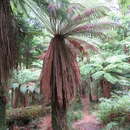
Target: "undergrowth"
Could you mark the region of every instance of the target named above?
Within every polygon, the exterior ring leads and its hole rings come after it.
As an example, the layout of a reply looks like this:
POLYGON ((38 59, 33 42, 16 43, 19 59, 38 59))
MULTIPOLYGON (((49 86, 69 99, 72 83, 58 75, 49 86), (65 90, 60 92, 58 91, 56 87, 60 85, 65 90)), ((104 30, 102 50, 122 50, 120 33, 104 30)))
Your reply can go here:
POLYGON ((113 98, 107 99, 102 98, 100 101, 102 102, 99 105, 99 111, 98 116, 102 121, 105 125, 106 123, 106 128, 111 128, 118 127, 120 128, 116 129, 118 130, 122 129, 119 127, 123 125, 130 121, 130 94, 128 94, 120 96, 114 95, 111 97, 113 98))
POLYGON ((82 110, 82 106, 81 101, 82 100, 78 99, 77 100, 73 102, 73 103, 69 109, 67 113, 67 119, 69 128, 73 129, 72 128, 72 124, 73 122, 81 119, 83 115, 82 110))

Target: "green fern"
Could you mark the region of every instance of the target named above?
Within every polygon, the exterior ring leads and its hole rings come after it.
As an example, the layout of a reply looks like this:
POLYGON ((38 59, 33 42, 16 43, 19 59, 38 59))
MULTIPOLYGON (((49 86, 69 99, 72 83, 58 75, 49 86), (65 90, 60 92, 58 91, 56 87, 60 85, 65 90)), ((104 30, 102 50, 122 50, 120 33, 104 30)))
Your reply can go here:
POLYGON ((89 74, 94 80, 98 80, 105 79, 109 82, 113 84, 118 84, 124 86, 130 86, 130 63, 127 62, 127 60, 128 56, 124 55, 111 56, 105 59, 103 59, 101 55, 99 58, 99 54, 97 59, 97 55, 96 57, 92 57, 92 59, 91 59, 89 64, 83 65, 82 63, 81 68, 81 74, 82 74, 87 77, 89 74))
POLYGON ((111 121, 118 121, 119 123, 124 120, 123 118, 125 118, 126 121, 128 113, 130 113, 130 107, 129 109, 130 103, 130 97, 129 93, 126 95, 121 96, 113 95, 113 98, 109 99, 100 99, 101 103, 99 105, 99 113, 98 115, 101 120, 105 123, 109 123, 111 121))
POLYGON ((40 74, 41 71, 39 70, 24 69, 17 72, 17 70, 16 72, 15 70, 11 81, 11 88, 15 89, 20 87, 20 91, 23 93, 26 93, 27 91, 31 92, 35 92, 34 91, 38 93, 39 93, 39 88, 38 86, 39 82, 38 82, 40 74))

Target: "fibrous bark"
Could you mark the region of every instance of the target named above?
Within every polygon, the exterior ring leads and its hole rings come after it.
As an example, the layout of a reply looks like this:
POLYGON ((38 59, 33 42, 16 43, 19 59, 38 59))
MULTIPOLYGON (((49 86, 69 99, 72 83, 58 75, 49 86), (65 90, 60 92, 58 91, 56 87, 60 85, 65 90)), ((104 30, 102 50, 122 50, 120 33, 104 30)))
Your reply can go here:
POLYGON ((76 58, 73 54, 72 51, 65 43, 64 37, 63 37, 60 35, 56 35, 51 41, 50 45, 45 57, 44 62, 43 76, 42 81, 42 86, 44 95, 47 101, 51 99, 52 115, 52 126, 53 130, 68 130, 67 123, 66 114, 69 103, 76 95, 76 91, 77 91, 80 84, 80 75, 78 67, 76 60, 76 58))
POLYGON ((17 33, 15 24, 14 20, 15 21, 13 17, 11 8, 10 4, 10 0, 0 0, 0 130, 6 130, 6 124, 5 120, 6 116, 6 96, 5 98, 6 91, 4 90, 8 89, 4 87, 7 85, 8 79, 9 79, 11 70, 17 66, 18 56, 18 45, 20 44, 16 44, 16 37, 17 33))
POLYGON ((103 97, 110 98, 111 96, 111 92, 112 84, 105 80, 101 80, 101 84, 103 91, 103 97))
POLYGON ((6 130, 6 99, 5 92, 4 88, 0 82, 0 130, 6 130))

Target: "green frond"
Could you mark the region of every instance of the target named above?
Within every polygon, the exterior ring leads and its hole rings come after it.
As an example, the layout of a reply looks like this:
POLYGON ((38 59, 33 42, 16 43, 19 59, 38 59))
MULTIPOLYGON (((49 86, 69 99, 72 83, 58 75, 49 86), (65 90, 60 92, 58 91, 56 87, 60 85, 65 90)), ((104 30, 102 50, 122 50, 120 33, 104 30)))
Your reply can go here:
POLYGON ((46 25, 47 30, 51 33, 54 34, 54 30, 51 30, 54 28, 51 28, 50 20, 48 16, 45 12, 41 10, 35 2, 31 0, 25 1, 27 0, 24 0, 28 7, 32 10, 35 15, 39 20, 40 22, 41 20, 41 22, 45 27, 46 25))
POLYGON ((77 16, 73 17, 72 20, 75 21, 81 21, 85 19, 86 20, 90 21, 94 19, 101 18, 102 16, 106 16, 107 15, 106 11, 110 11, 109 8, 108 8, 104 6, 98 6, 96 7, 87 9, 83 12, 77 16))
POLYGON ((28 17, 29 15, 29 13, 27 11, 24 0, 10 0, 11 6, 16 9, 22 12, 24 12, 28 17))
POLYGON ((127 78, 123 76, 117 75, 119 76, 117 76, 119 80, 118 83, 123 86, 130 86, 130 78, 127 78))
POLYGON ((116 75, 113 75, 109 73, 105 73, 104 76, 105 79, 111 83, 114 84, 118 83, 118 77, 117 79, 116 75))
POLYGON ((126 61, 126 58, 127 60, 130 56, 124 55, 116 55, 118 56, 114 56, 108 57, 105 61, 108 63, 114 63, 112 64, 116 63, 120 63, 124 61, 126 61))
POLYGON ((65 33, 64 34, 69 32, 70 31, 71 31, 78 26, 83 24, 84 23, 91 23, 93 21, 103 17, 107 15, 106 14, 105 12, 109 10, 107 7, 102 6, 98 6, 93 8, 88 9, 81 13, 77 15, 76 13, 75 16, 70 19, 68 24, 66 25, 65 26, 61 31, 61 33, 65 33))
POLYGON ((80 6, 80 4, 78 8, 78 5, 73 3, 74 4, 71 4, 67 2, 55 2, 53 1, 47 4, 46 5, 46 9, 39 7, 34 1, 30 0, 26 1, 27 0, 23 0, 27 5, 33 12, 36 16, 43 24, 51 34, 55 35, 56 34, 60 34, 65 36, 63 37, 67 37, 70 35, 77 35, 77 33, 80 35, 91 36, 91 37, 95 36, 103 38, 104 36, 106 39, 104 32, 101 32, 101 29, 103 30, 104 28, 102 27, 105 27, 105 29, 109 29, 109 27, 113 27, 114 26, 111 22, 111 26, 108 25, 110 24, 106 22, 106 23, 93 24, 93 21, 105 16, 106 16, 106 9, 107 11, 110 10, 106 7, 102 6, 98 6, 91 9, 88 9, 83 12, 84 7, 80 6), (82 24, 88 23, 88 27, 86 30, 81 28, 84 28, 85 25, 82 24), (79 29, 81 29, 79 33, 77 30, 79 29), (78 15, 78 16, 75 15, 79 14, 78 15), (82 12, 84 13, 79 13, 82 12), (100 31, 98 31, 99 29, 100 31), (77 6, 74 6, 75 5, 77 6), (81 10, 80 8, 81 7, 81 10))
POLYGON ((72 36, 82 36, 86 37, 93 38, 105 39, 105 40, 110 38, 108 37, 110 36, 108 36, 104 33, 103 32, 91 31, 81 31, 83 32, 79 31, 81 32, 75 32, 68 34, 65 35, 65 37, 72 36))
POLYGON ((96 80, 102 79, 104 75, 104 71, 98 71, 91 76, 96 80))
POLYGON ((92 30, 96 31, 94 30, 98 31, 102 31, 100 30, 106 31, 112 29, 116 27, 116 24, 111 22, 98 22, 100 23, 93 24, 89 24, 81 26, 78 27, 73 30, 72 32, 78 32, 82 31, 80 32, 85 31, 94 31, 92 30))

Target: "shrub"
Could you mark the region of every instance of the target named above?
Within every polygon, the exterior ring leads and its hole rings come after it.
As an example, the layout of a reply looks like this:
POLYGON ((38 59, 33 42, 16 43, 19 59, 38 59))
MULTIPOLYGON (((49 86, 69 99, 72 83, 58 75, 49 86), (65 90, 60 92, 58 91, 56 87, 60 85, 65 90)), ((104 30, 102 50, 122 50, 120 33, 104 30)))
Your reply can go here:
POLYGON ((121 123, 122 122, 130 120, 130 96, 128 93, 127 95, 119 96, 115 95, 110 99, 101 99, 101 103, 99 105, 99 113, 98 115, 101 120, 105 123, 108 123, 112 121, 116 121, 121 123))
POLYGON ((121 130, 119 124, 116 122, 111 122, 107 124, 105 128, 101 129, 104 130, 121 130))

